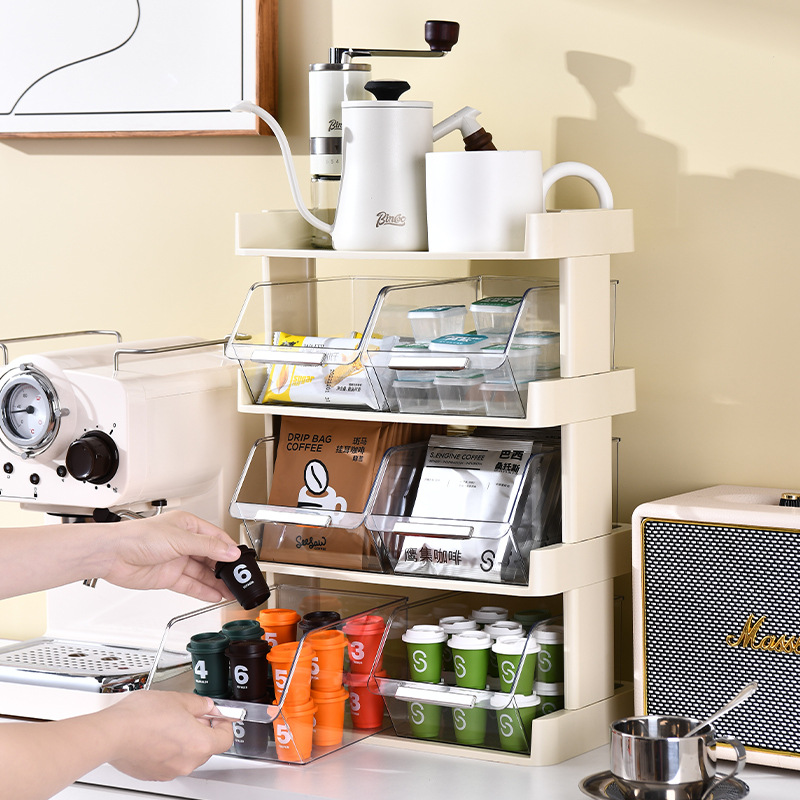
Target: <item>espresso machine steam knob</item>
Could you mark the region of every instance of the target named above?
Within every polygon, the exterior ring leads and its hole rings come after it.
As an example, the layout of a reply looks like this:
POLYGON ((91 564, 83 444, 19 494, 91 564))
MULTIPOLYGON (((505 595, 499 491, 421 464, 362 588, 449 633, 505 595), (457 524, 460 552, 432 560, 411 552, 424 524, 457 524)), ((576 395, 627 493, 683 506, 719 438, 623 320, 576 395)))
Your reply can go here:
POLYGON ((117 472, 119 465, 119 452, 115 442, 108 434, 98 430, 94 430, 86 433, 70 444, 67 453, 65 463, 67 470, 72 477, 94 484, 104 484, 111 480, 117 472))

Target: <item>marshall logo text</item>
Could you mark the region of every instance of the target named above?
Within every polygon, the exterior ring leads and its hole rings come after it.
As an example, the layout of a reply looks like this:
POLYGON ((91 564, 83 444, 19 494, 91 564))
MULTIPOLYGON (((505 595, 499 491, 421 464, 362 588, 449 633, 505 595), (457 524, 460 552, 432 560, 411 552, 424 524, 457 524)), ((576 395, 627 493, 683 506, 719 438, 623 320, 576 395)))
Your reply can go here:
POLYGON ((750 614, 744 624, 743 628, 739 633, 726 636, 725 641, 727 645, 733 648, 741 647, 745 649, 749 648, 755 650, 785 654, 800 654, 800 635, 776 634, 760 634, 761 628, 766 620, 766 615, 756 618, 754 614, 750 614))
POLYGON ((378 212, 376 222, 376 228, 385 225, 391 225, 401 227, 405 226, 406 222, 406 217, 401 214, 391 215, 386 212, 378 212))

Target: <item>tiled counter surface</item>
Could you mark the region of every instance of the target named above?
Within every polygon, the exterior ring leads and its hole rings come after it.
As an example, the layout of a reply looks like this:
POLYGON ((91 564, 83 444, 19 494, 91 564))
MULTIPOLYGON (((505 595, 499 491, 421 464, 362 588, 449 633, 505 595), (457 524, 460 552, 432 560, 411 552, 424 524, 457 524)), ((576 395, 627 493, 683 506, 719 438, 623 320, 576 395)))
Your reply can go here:
MULTIPOLYGON (((329 800, 360 800, 373 797, 382 800, 495 800, 499 798, 526 798, 538 800, 579 800, 585 796, 578 787, 581 779, 608 768, 608 749, 603 747, 555 766, 541 767, 501 764, 392 748, 370 742, 365 742, 301 767, 259 763, 217 756, 191 775, 165 784, 145 783, 131 779, 106 766, 92 772, 85 780, 93 785, 78 784, 57 795, 58 800, 158 800, 164 796, 202 800, 292 800, 296 798, 325 798, 329 800), (138 790, 143 794, 135 794, 121 789, 138 790)), ((740 776, 750 787, 749 797, 755 800, 796 800, 800 795, 800 773, 748 765, 740 776)), ((729 761, 720 764, 727 769, 729 761)))

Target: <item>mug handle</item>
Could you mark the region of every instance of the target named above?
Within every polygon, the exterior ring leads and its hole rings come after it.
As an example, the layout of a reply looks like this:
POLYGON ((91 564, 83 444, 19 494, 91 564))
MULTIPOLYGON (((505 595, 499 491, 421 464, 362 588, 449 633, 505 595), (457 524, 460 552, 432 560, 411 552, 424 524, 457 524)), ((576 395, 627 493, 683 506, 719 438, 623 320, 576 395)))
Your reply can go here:
POLYGON ((613 209, 613 196, 609 185, 605 178, 595 169, 581 162, 568 162, 556 163, 543 173, 543 208, 546 207, 546 197, 553 184, 562 178, 570 176, 582 178, 591 184, 598 196, 600 208, 605 209, 613 209))
POLYGON ((746 751, 742 743, 734 737, 722 736, 715 738, 715 742, 730 745, 734 750, 736 755, 736 759, 732 770, 720 777, 718 775, 702 796, 700 800, 704 800, 722 783, 738 774, 742 770, 745 765, 746 759, 746 751))

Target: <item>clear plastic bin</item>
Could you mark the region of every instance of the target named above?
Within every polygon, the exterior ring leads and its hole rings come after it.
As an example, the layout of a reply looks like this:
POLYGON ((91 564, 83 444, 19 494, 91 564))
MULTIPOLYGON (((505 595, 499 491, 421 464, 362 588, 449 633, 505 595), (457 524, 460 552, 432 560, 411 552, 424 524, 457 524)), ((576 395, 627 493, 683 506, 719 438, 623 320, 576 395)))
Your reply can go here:
POLYGON ((507 417, 519 416, 520 410, 525 408, 527 393, 527 383, 519 384, 509 381, 501 381, 499 382, 485 382, 481 384, 480 389, 486 416, 507 417))
POLYGON ((307 764, 391 726, 381 707, 373 711, 369 728, 359 723, 358 698, 351 695, 352 676, 381 672, 382 655, 390 621, 401 617, 406 598, 288 585, 272 586, 270 600, 261 607, 245 613, 236 602, 221 603, 176 617, 167 624, 146 689, 196 692, 195 675, 212 665, 192 660, 186 648, 193 636, 223 631, 223 625, 239 619, 258 619, 269 610, 293 611, 296 622, 281 634, 282 642, 276 643, 268 618, 264 617, 265 639, 272 642, 265 662, 235 663, 234 654, 218 668, 228 671, 228 696, 213 697, 221 713, 234 719, 234 743, 226 755, 291 764, 307 764), (234 699, 233 695, 243 683, 243 669, 249 669, 248 679, 266 669, 270 693, 261 703, 234 699), (176 668, 170 654, 182 654, 184 664, 176 668), (319 617, 334 621, 312 628, 319 617))
POLYGON ((439 402, 439 407, 443 413, 460 414, 473 414, 482 412, 484 408, 481 387, 485 380, 485 373, 481 372, 451 373, 437 374, 433 381, 434 386, 439 402))
MULTIPOLYGON (((541 279, 483 276, 442 281, 425 287, 399 286, 389 289, 374 319, 377 330, 383 330, 382 313, 389 313, 395 321, 401 318, 400 308, 415 308, 418 301, 434 299, 442 306, 463 306, 468 310, 464 319, 464 331, 448 333, 422 341, 415 339, 410 323, 392 331, 400 338, 392 347, 364 353, 364 362, 373 372, 391 411, 402 411, 395 390, 394 381, 415 371, 434 374, 443 413, 466 415, 484 415, 485 407, 480 391, 480 381, 473 380, 477 374, 489 381, 523 382, 540 377, 535 364, 523 364, 523 355, 539 359, 543 345, 539 342, 532 350, 517 344, 517 336, 534 331, 558 331, 559 321, 558 282, 541 279), (500 327, 489 325, 483 330, 486 315, 472 310, 485 297, 516 297, 513 307, 505 309, 505 323, 500 327)), ((525 407, 520 404, 507 410, 510 417, 525 417, 525 407)), ((545 377, 557 377, 558 371, 548 370, 545 377)), ((556 360, 558 360, 558 345, 556 341, 556 360)))
POLYGON ((370 348, 388 348, 400 340, 393 332, 408 324, 406 309, 395 311, 384 308, 380 325, 374 318, 388 287, 420 282, 416 279, 400 278, 346 277, 296 281, 256 283, 250 287, 233 332, 225 346, 225 356, 239 361, 253 403, 322 406, 331 405, 383 411, 387 406, 381 387, 363 364, 363 354, 370 348))
MULTIPOLYGON (((499 655, 491 648, 481 664, 460 662, 453 633, 446 633, 443 641, 419 645, 406 632, 416 630, 450 630, 453 620, 469 621, 481 600, 455 594, 444 594, 418 601, 398 610, 388 627, 388 636, 384 646, 383 669, 386 675, 376 675, 374 679, 378 691, 385 701, 396 735, 421 742, 442 743, 529 756, 531 752, 532 728, 543 714, 543 707, 535 691, 535 680, 537 655, 534 628, 526 625, 517 636, 525 643, 518 649, 530 651, 527 664, 520 658, 516 666, 498 661, 499 655), (477 680, 476 688, 466 685, 477 680)), ((537 615, 556 616, 562 612, 557 598, 550 598, 553 609, 537 609, 537 615)), ((503 608, 508 620, 529 615, 525 609, 503 608)))
POLYGON ((413 335, 416 342, 428 342, 439 337, 451 334, 460 334, 464 332, 464 321, 466 314, 466 307, 462 305, 455 306, 439 305, 414 309, 408 312, 408 317, 411 323, 413 335))
POLYGON ((362 571, 383 572, 383 566, 372 537, 364 525, 369 500, 360 508, 351 508, 345 511, 334 509, 270 505, 268 487, 272 480, 276 442, 271 436, 254 442, 230 504, 230 513, 234 518, 242 520, 251 543, 260 559, 270 562, 362 571))
POLYGON ((521 296, 494 296, 490 297, 484 297, 472 304, 470 308, 475 324, 475 329, 479 334, 508 337, 512 330, 517 315, 523 300, 521 296))
POLYGON ((560 450, 557 441, 542 440, 537 449, 520 468, 520 477, 503 518, 499 520, 465 518, 459 514, 458 504, 449 504, 442 495, 441 516, 415 515, 414 510, 428 450, 428 441, 395 448, 386 453, 377 476, 365 523, 373 538, 385 570, 397 574, 523 585, 528 584, 530 554, 533 549, 558 543, 561 538, 561 485, 560 450))
POLYGON ((392 386, 394 398, 400 412, 422 414, 437 413, 443 409, 433 376, 421 376, 403 379, 399 377, 393 381, 392 386))

